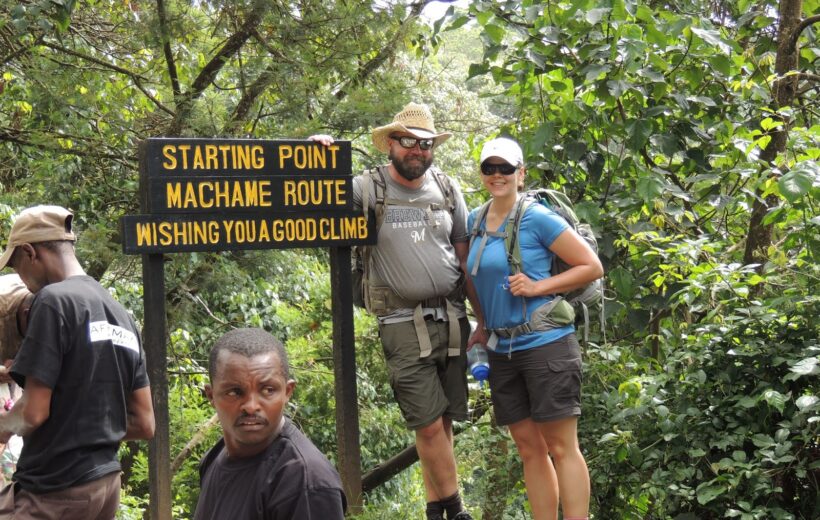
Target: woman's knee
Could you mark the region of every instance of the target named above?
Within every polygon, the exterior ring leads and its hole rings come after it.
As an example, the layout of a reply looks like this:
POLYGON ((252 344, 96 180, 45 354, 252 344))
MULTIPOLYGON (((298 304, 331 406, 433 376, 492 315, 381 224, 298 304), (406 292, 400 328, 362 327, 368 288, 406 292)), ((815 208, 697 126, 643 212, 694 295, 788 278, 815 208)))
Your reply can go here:
POLYGON ((429 424, 416 429, 416 436, 421 439, 428 440, 435 438, 443 432, 445 428, 443 420, 440 416, 439 418, 429 424))
POLYGON ((537 430, 533 430, 524 432, 520 431, 512 435, 520 456, 525 461, 531 458, 545 458, 548 454, 547 446, 542 437, 538 434, 537 430))

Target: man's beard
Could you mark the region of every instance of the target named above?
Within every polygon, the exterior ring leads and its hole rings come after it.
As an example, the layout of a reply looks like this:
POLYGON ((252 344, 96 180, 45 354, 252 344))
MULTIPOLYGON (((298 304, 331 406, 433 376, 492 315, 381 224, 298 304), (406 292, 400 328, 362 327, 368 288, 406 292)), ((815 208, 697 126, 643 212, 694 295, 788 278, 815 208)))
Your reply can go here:
POLYGON ((414 180, 424 175, 428 168, 433 164, 433 158, 432 153, 426 158, 422 155, 406 155, 404 160, 394 157, 391 151, 389 158, 397 172, 404 178, 409 181, 414 180))

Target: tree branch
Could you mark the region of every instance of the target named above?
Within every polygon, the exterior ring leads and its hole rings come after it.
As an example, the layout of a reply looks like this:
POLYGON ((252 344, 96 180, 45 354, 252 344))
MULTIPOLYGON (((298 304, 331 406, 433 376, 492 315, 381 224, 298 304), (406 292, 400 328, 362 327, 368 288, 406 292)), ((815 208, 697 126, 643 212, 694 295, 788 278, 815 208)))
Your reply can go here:
POLYGON ((175 99, 181 94, 181 90, 174 58, 170 43, 170 36, 168 32, 166 12, 164 0, 157 0, 157 6, 162 44, 163 50, 165 57, 169 75, 171 81, 173 94, 175 99))
MULTIPOLYGON (((411 465, 418 460, 418 454, 415 444, 407 447, 386 461, 376 466, 362 476, 362 492, 366 493, 371 491, 411 465)), ((474 424, 489 410, 489 399, 485 397, 477 400, 475 408, 471 411, 470 418, 470 423, 474 424)), ((453 436, 458 435, 468 427, 459 423, 454 426, 453 436)))
POLYGON ((22 46, 8 54, 0 59, 0 66, 4 65, 14 59, 23 54, 30 49, 39 45, 42 43, 43 35, 40 35, 34 42, 29 45, 22 46))
POLYGON ((374 57, 360 67, 356 75, 347 82, 347 84, 338 90, 335 95, 336 99, 340 101, 346 97, 348 89, 357 85, 362 85, 368 78, 372 74, 386 61, 395 54, 397 47, 397 43, 404 35, 410 21, 418 17, 425 6, 430 1, 423 1, 412 4, 408 17, 404 19, 389 42, 386 43, 374 57))
POLYGON ((165 106, 142 86, 142 81, 147 81, 147 79, 132 71, 97 58, 67 48, 62 46, 45 41, 43 40, 42 45, 55 51, 79 58, 79 59, 93 63, 131 78, 137 88, 153 102, 158 108, 172 116, 175 115, 173 111, 165 106))
POLYGON ((188 457, 193 451, 197 447, 204 442, 208 432, 218 423, 218 416, 216 413, 211 416, 211 418, 200 426, 192 437, 175 457, 171 464, 171 476, 175 475, 188 457))
POLYGON ((246 90, 234 109, 229 122, 225 129, 227 133, 238 128, 239 124, 246 118, 252 107, 255 101, 273 81, 276 77, 276 66, 280 63, 285 62, 293 64, 298 64, 284 53, 272 46, 256 28, 252 28, 252 35, 263 47, 272 56, 276 58, 253 82, 246 90))
POLYGON ((222 47, 216 54, 203 68, 193 82, 188 92, 181 94, 177 106, 178 110, 166 133, 173 136, 178 135, 183 127, 183 122, 190 114, 194 101, 199 98, 204 91, 214 80, 217 75, 228 61, 237 54, 239 50, 252 35, 255 29, 260 23, 268 4, 261 0, 256 0, 252 9, 248 14, 245 21, 235 34, 230 36, 222 47))
MULTIPOLYGON (((799 80, 813 81, 819 83, 820 83, 820 75, 811 73, 800 72, 800 73, 795 74, 797 75, 799 80)), ((816 88, 814 87, 809 87, 812 88, 816 88)))
POLYGON ((797 42, 803 30, 812 25, 816 23, 820 22, 820 14, 817 14, 804 19, 796 26, 790 37, 788 51, 793 53, 796 49, 797 42))
POLYGON ((136 157, 125 154, 111 154, 88 151, 87 150, 62 148, 58 146, 49 146, 38 142, 30 141, 20 137, 22 133, 20 131, 9 128, 0 127, 0 142, 8 142, 23 146, 34 148, 50 152, 81 157, 86 157, 117 160, 127 160, 136 161, 136 157))

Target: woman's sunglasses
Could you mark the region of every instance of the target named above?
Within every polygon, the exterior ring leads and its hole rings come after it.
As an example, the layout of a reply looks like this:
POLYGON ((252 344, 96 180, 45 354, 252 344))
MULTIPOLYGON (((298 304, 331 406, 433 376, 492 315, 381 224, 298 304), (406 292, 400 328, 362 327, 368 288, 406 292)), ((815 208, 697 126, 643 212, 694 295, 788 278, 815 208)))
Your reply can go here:
POLYGON ((390 136, 390 139, 397 141, 402 147, 406 149, 410 149, 414 148, 417 144, 421 150, 429 150, 433 147, 434 143, 434 139, 419 139, 407 136, 400 137, 396 137, 390 136))
POLYGON ((480 168, 483 175, 489 176, 499 172, 503 175, 512 175, 517 169, 517 167, 507 163, 501 164, 491 164, 486 162, 482 163, 480 168))

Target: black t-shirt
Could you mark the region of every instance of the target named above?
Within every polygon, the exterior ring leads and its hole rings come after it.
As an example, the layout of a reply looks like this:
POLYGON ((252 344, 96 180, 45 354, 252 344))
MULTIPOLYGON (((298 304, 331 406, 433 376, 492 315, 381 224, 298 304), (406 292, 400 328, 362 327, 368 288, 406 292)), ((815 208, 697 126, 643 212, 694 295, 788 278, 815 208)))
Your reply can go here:
POLYGON ((27 333, 10 373, 17 383, 25 388, 26 377, 34 377, 52 389, 50 415, 43 424, 26 437, 14 477, 23 489, 37 493, 56 491, 96 479, 121 469, 116 453, 127 428, 127 400, 133 392, 148 385, 144 357, 137 327, 125 309, 93 278, 84 275, 71 277, 61 282, 48 285, 38 292, 31 307, 27 333))
POLYGON ((287 417, 280 434, 265 451, 253 457, 245 458, 228 458, 223 438, 204 456, 200 466, 200 477, 201 489, 194 520, 223 520, 229 518, 248 520, 340 520, 344 518, 346 502, 339 475, 327 459, 287 417))

